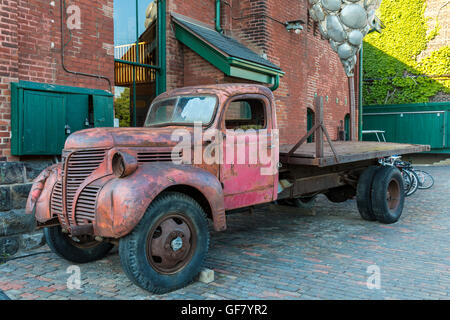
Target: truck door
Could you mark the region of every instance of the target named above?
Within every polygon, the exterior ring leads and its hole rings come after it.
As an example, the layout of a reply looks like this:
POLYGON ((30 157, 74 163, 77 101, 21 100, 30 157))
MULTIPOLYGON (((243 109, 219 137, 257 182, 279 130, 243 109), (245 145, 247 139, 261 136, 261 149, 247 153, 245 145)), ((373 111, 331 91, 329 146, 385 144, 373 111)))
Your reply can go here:
POLYGON ((272 106, 266 97, 258 95, 246 95, 232 98, 227 103, 221 116, 221 129, 223 136, 223 160, 220 167, 220 179, 224 186, 225 208, 229 210, 273 201, 276 193, 277 170, 272 170, 278 166, 278 143, 272 134, 273 122, 272 106))

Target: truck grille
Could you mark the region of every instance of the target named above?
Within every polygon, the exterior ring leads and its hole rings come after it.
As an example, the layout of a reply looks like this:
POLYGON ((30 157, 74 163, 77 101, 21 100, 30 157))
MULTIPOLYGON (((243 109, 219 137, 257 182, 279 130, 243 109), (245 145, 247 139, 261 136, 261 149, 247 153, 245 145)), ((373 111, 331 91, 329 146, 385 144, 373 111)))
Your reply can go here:
POLYGON ((87 186, 81 193, 79 197, 76 205, 75 214, 76 221, 78 225, 81 225, 89 223, 95 220, 96 207, 96 203, 97 197, 101 187, 95 186, 87 186))
POLYGON ((74 198, 77 191, 81 184, 98 168, 105 158, 106 152, 105 150, 96 150, 94 151, 80 151, 72 154, 66 164, 66 202, 66 206, 70 225, 74 225, 71 214, 73 207, 74 198))
POLYGON ((52 214, 59 217, 63 227, 73 226, 77 224, 86 224, 95 219, 95 203, 99 188, 93 186, 89 186, 84 189, 80 195, 76 208, 75 221, 73 221, 71 213, 74 205, 74 198, 77 191, 83 182, 99 167, 106 157, 106 150, 87 150, 85 151, 77 151, 67 158, 68 154, 66 152, 62 158, 63 162, 62 173, 64 184, 58 182, 54 188, 51 199, 51 206, 52 214), (63 212, 63 184, 64 186, 66 198, 65 199, 68 220, 67 222, 66 216, 63 212))

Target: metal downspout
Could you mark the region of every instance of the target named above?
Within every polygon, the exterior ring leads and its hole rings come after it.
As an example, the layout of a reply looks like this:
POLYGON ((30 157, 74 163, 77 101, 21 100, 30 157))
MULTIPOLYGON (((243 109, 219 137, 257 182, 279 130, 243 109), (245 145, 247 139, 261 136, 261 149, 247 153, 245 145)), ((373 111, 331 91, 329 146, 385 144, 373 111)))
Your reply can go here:
POLYGON ((359 75, 359 127, 359 141, 362 141, 363 137, 362 138, 363 122, 363 46, 362 44, 360 51, 360 55, 359 68, 360 66, 359 75))
MULTIPOLYGON (((136 66, 133 66, 133 100, 132 121, 132 127, 136 127, 137 125, 137 114, 136 116, 137 109, 136 102, 137 104, 137 100, 136 93, 137 95, 136 84, 136 66)), ((136 38, 135 51, 135 55, 136 63, 139 63, 139 11, 138 4, 139 0, 136 0, 136 38)))
POLYGON ((215 27, 216 31, 220 33, 223 33, 223 30, 221 26, 221 0, 216 0, 216 10, 215 27))
POLYGON ((280 80, 280 76, 278 75, 277 74, 274 78, 274 83, 272 87, 270 87, 270 90, 273 91, 277 90, 279 88, 280 80))
POLYGON ((157 30, 158 36, 158 59, 159 69, 156 84, 156 93, 157 95, 161 94, 165 92, 167 88, 167 80, 166 73, 167 69, 166 52, 166 0, 157 0, 158 20, 157 30))

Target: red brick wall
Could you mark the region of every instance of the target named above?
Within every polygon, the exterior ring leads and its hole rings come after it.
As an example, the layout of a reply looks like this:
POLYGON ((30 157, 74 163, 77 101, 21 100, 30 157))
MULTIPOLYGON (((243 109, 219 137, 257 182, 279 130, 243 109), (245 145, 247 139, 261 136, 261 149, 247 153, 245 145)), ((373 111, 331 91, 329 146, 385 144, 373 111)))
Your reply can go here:
POLYGON ((17 17, 18 5, 17 1, 7 1, 1 0, 0 3, 0 160, 4 160, 10 156, 10 146, 11 118, 10 103, 11 99, 10 92, 10 82, 18 80, 18 28, 17 17))
MULTIPOLYGON (((70 74, 64 71, 61 65, 60 1, 40 0, 0 0, 0 72, 1 76, 0 85, 0 160, 17 160, 10 156, 10 100, 9 83, 20 80, 80 87, 109 90, 107 81, 70 74)), ((67 69, 73 71, 103 75, 114 81, 114 51, 113 0, 80 0, 74 1, 66 0, 67 7, 74 4, 80 7, 81 17, 81 30, 72 30, 72 40, 65 49, 65 64, 67 69)), ((65 24, 66 41, 68 41, 68 31, 65 24)))
MULTIPOLYGON (((225 31, 261 55, 266 55, 269 60, 281 67, 286 74, 281 80, 280 88, 274 92, 278 106, 277 113, 282 143, 293 143, 306 133, 307 107, 314 109, 313 103, 315 94, 325 96, 325 122, 332 139, 337 139, 340 122, 350 111, 348 80, 337 54, 333 52, 327 41, 322 39, 311 20, 308 28, 307 24, 300 35, 287 31, 282 23, 292 20, 308 21, 307 6, 309 0, 230 0, 222 2, 222 24, 225 31)), ((168 16, 168 88, 190 85, 245 81, 227 77, 195 53, 177 41, 170 26, 170 20, 168 16)), ((215 1, 179 0, 168 0, 168 15, 172 11, 198 20, 214 27, 215 1)))

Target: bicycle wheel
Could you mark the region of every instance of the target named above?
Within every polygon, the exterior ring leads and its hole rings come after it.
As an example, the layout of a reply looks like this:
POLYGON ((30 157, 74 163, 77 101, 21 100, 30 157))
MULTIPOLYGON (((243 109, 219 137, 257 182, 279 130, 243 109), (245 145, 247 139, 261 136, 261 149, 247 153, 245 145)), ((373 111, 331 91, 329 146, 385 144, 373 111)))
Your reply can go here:
POLYGON ((422 170, 414 170, 417 175, 419 179, 419 184, 418 188, 421 189, 429 189, 433 187, 434 185, 434 178, 428 173, 422 170))
POLYGON ((411 190, 412 184, 412 179, 408 172, 404 170, 401 170, 402 175, 404 183, 404 188, 405 196, 411 190))
POLYGON ((407 193, 406 192, 406 196, 410 196, 415 193, 418 189, 419 185, 419 179, 417 175, 414 171, 407 169, 403 169, 411 178, 411 186, 407 193))

